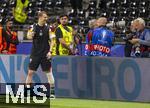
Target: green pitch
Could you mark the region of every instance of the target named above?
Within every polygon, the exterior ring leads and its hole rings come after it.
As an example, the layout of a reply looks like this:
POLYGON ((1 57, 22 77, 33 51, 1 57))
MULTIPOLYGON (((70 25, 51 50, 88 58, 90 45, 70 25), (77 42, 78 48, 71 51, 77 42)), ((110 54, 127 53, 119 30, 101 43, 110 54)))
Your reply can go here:
MULTIPOLYGON (((30 103, 27 103, 27 99, 24 99, 24 102, 26 103, 21 103, 21 99, 19 98, 17 102, 18 103, 14 103, 13 104, 12 99, 11 97, 9 102, 11 103, 6 103, 6 96, 4 95, 0 95, 0 108, 50 108, 50 99, 49 98, 45 101, 47 102, 41 103, 36 103, 34 102, 32 97, 29 99, 31 99, 30 103)), ((42 99, 37 97, 38 100, 42 100, 43 98, 42 99)))
POLYGON ((69 99, 63 98, 57 98, 50 101, 50 108, 150 108, 150 103, 145 103, 131 102, 127 102, 113 101, 109 101, 93 100, 75 99, 71 99, 67 98, 69 99))
MULTIPOLYGON (((50 100, 50 108, 150 108, 150 103, 144 103, 132 102, 128 102, 112 101, 108 101, 96 100, 80 99, 63 98, 55 98, 57 99, 50 100)), ((42 108, 47 108, 49 107, 44 107, 43 104, 39 105, 29 104, 31 105, 23 104, 7 104, 6 105, 4 96, 0 96, 0 108, 39 108, 37 107, 42 108)))

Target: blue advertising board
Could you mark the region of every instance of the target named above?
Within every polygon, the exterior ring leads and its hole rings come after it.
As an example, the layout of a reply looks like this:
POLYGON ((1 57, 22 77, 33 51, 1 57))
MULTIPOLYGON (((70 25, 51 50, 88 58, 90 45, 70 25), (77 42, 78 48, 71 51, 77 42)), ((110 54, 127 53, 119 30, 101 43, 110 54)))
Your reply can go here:
POLYGON ((60 56, 62 57, 55 57, 53 60, 53 72, 55 73, 56 81, 56 92, 57 96, 62 97, 84 98, 100 99, 115 100, 137 101, 146 102, 150 102, 150 85, 149 87, 150 81, 150 72, 149 68, 150 64, 150 59, 143 59, 123 58, 119 58, 113 57, 115 58, 94 57, 65 57, 60 56))
MULTIPOLYGON (((56 96, 59 97, 83 98, 95 99, 118 100, 135 101, 146 102, 150 102, 150 92, 149 94, 150 88, 150 68, 149 70, 150 62, 150 58, 135 58, 103 57, 96 57, 76 56, 55 56, 52 60, 52 66, 55 78, 56 96)), ((0 55, 0 83, 25 83, 25 81, 27 74, 29 59, 29 55, 0 55)), ((33 82, 40 83, 47 83, 47 79, 46 75, 42 71, 40 67, 33 77, 33 82)), ((1 86, 0 88, 0 93, 2 93, 1 86)))

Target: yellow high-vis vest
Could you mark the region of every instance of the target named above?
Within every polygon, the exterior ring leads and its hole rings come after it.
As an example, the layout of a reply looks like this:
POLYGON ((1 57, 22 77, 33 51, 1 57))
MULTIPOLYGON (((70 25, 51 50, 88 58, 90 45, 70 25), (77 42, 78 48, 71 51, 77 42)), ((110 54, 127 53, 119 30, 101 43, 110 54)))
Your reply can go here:
MULTIPOLYGON (((73 30, 72 27, 68 26, 66 27, 70 30, 69 31, 65 30, 63 26, 61 25, 57 26, 60 27, 60 28, 62 32, 63 38, 68 46, 72 44, 73 42, 73 33, 72 35, 73 30)), ((58 51, 59 49, 59 55, 69 55, 69 50, 63 47, 63 46, 60 42, 59 46, 58 51)))
POLYGON ((56 41, 55 30, 53 33, 51 30, 50 36, 51 42, 55 43, 54 44, 53 48, 52 46, 49 47, 52 47, 52 56, 55 56, 56 54, 56 41))
POLYGON ((24 5, 21 0, 17 0, 16 6, 14 10, 14 16, 15 20, 21 23, 24 23, 26 21, 27 17, 27 15, 24 11, 24 9, 28 7, 29 1, 30 0, 25 0, 24 5))

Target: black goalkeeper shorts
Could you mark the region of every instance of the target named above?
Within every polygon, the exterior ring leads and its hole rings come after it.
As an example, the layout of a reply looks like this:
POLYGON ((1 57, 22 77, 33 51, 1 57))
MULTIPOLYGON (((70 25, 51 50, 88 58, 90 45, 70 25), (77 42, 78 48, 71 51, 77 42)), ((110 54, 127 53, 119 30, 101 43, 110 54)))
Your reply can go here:
POLYGON ((41 65, 42 71, 47 72, 49 72, 51 67, 51 61, 46 58, 48 57, 38 56, 31 56, 30 58, 29 69, 35 71, 37 71, 38 68, 40 64, 41 65))

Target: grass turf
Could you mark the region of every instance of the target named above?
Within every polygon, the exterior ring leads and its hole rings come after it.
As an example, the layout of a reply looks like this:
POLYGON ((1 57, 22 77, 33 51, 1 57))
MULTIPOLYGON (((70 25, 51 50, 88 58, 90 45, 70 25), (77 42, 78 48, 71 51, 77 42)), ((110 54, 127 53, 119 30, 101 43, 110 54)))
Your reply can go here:
POLYGON ((144 103, 132 102, 128 102, 114 101, 110 101, 94 100, 78 99, 57 98, 55 99, 50 101, 50 108, 150 108, 150 103, 144 103))
MULTIPOLYGON (((25 97, 24 102, 26 103, 21 103, 21 99, 19 98, 17 102, 18 103, 13 103, 12 100, 12 98, 8 98, 11 100, 9 102, 11 103, 6 103, 6 95, 0 95, 0 108, 41 108, 39 107, 44 108, 50 108, 50 100, 48 99, 47 98, 46 102, 42 103, 36 103, 34 102, 32 97, 31 96, 30 100, 31 98, 30 103, 27 103, 27 99, 25 97)), ((37 97, 38 100, 42 100, 43 98, 42 99, 37 97)))
MULTIPOLYGON (((63 98, 57 98, 53 100, 50 100, 50 108, 150 108, 150 103, 146 103, 130 102, 115 101, 111 101, 97 100, 93 100, 83 99, 79 99, 63 98)), ((6 104, 4 101, 4 97, 2 96, 0 96, 0 108, 31 108, 31 107, 32 106, 32 108, 37 108, 39 107, 43 108, 47 108, 49 107, 44 107, 40 105, 32 105, 30 103, 30 106, 26 105, 28 104, 21 105, 23 104, 6 104)))

